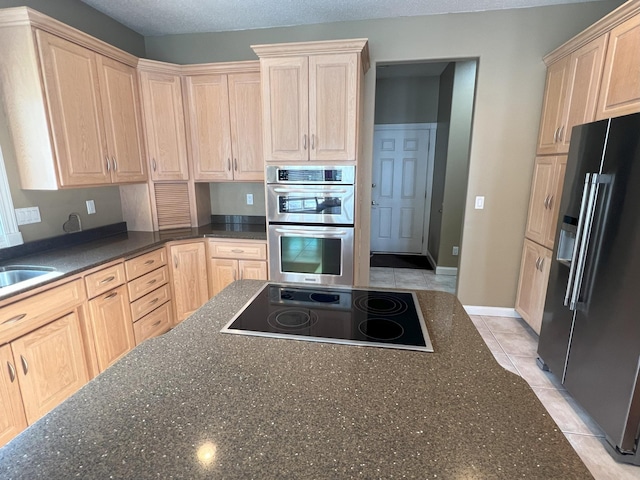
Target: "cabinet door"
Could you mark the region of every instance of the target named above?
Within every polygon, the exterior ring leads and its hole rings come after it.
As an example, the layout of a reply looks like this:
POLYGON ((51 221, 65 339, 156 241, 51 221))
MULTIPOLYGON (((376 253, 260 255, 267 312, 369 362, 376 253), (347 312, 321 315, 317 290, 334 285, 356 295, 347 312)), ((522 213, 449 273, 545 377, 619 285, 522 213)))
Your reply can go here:
POLYGON ((557 156, 555 160, 554 171, 551 190, 551 194, 548 201, 548 206, 547 213, 548 217, 547 226, 547 230, 543 245, 549 249, 553 249, 556 233, 560 202, 562 197, 563 187, 567 161, 567 155, 557 156))
POLYGON ((150 158, 150 167, 152 180, 185 180, 189 179, 186 144, 186 137, 180 77, 168 74, 141 72, 140 77, 144 111, 144 121, 146 132, 148 154, 150 158))
POLYGON ((308 56, 273 58, 261 58, 261 81, 262 87, 264 156, 266 161, 300 161, 309 159, 308 96, 309 80, 308 56))
POLYGON ((240 275, 239 277, 240 279, 263 280, 267 280, 267 263, 263 261, 256 261, 238 260, 238 267, 240 275))
POLYGON ((226 75, 200 75, 185 78, 186 93, 188 104, 189 134, 195 180, 229 180, 233 178, 228 88, 226 75))
POLYGON ((260 88, 260 72, 255 73, 235 74, 228 75, 229 101, 233 157, 234 179, 242 181, 264 181, 264 167, 262 139, 262 118, 260 88))
POLYGON ((615 28, 610 32, 603 75, 602 86, 600 91, 596 118, 601 119, 640 112, 640 15, 636 15, 615 28))
POLYGON ((12 341, 11 346, 21 389, 26 417, 29 424, 33 423, 75 392, 89 380, 86 361, 84 356, 78 315, 73 312, 24 336, 12 341))
POLYGON ((36 34, 41 62, 48 109, 60 184, 62 186, 98 185, 112 183, 106 160, 107 150, 103 128, 103 114, 99 96, 98 81, 97 55, 89 50, 37 29, 36 34))
POLYGON ((0 347, 0 447, 4 445, 10 440, 27 427, 27 423, 24 411, 23 404, 17 377, 16 366, 9 345, 0 347))
POLYGON ((91 327, 99 368, 101 372, 107 368, 135 347, 135 342, 132 321, 129 304, 129 300, 125 284, 89 301, 91 327))
POLYGON ((172 245, 170 249, 174 295, 174 303, 176 311, 176 322, 179 323, 190 315, 209 299, 208 290, 206 259, 204 242, 195 242, 186 244, 172 245))
POLYGON ((313 55, 309 59, 309 119, 310 141, 310 159, 322 161, 347 160, 355 161, 356 146, 357 97, 358 63, 356 54, 313 55))
POLYGON ((521 314, 523 318, 532 328, 536 333, 540 332, 550 268, 552 251, 540 246, 529 240, 525 239, 524 243, 518 289, 516 303, 516 311, 521 314))
POLYGON ((227 286, 235 281, 239 278, 238 269, 238 261, 231 259, 212 258, 210 261, 211 278, 210 283, 211 292, 212 296, 217 294, 227 286))
POLYGON ((105 57, 97 56, 104 121, 112 181, 116 183, 137 182, 143 182, 147 180, 143 147, 142 123, 137 73, 135 69, 129 66, 105 57))
POLYGON ((554 185, 554 176, 556 164, 556 157, 537 157, 535 162, 526 229, 525 234, 526 237, 538 243, 543 244, 547 238, 548 234, 548 226, 550 215, 550 198, 552 194, 554 185))
POLYGON ((558 137, 562 121, 562 116, 564 112, 563 105, 563 100, 566 92, 568 72, 569 56, 558 61, 548 67, 547 73, 545 90, 537 151, 538 154, 548 154, 557 153, 559 146, 558 137))
POLYGON ((600 88, 606 45, 608 33, 595 39, 572 54, 569 61, 568 72, 567 91, 563 102, 565 110, 560 131, 558 135, 559 143, 558 152, 568 152, 572 128, 577 125, 591 122, 595 120, 598 94, 600 88))

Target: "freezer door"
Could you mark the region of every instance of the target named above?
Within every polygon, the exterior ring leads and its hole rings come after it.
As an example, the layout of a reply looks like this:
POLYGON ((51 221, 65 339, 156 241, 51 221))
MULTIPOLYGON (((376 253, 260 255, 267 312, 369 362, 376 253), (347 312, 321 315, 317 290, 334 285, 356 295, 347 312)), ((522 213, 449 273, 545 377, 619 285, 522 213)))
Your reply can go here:
POLYGON ((602 171, 597 177, 597 194, 583 272, 577 294, 576 311, 564 381, 566 388, 589 413, 605 432, 610 443, 623 453, 635 451, 640 421, 640 394, 638 382, 638 371, 640 360, 640 114, 611 119, 602 171))

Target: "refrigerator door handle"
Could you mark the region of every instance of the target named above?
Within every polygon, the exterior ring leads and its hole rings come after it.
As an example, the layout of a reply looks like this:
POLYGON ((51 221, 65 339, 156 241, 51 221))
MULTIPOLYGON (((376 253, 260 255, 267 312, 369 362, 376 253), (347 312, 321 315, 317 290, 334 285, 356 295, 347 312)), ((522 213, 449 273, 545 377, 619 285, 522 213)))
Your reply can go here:
POLYGON ((630 400, 629 407, 620 445, 618 448, 623 454, 630 454, 635 453, 636 445, 636 440, 640 423, 640 358, 639 356, 634 386, 630 400))
POLYGON ((571 295, 576 269, 576 261, 578 257, 578 251, 580 246, 583 229, 589 191, 589 187, 591 178, 591 173, 586 173, 583 190, 577 229, 576 230, 576 237, 573 250, 571 256, 570 271, 565 293, 564 306, 569 306, 569 302, 571 295))
POLYGON ((586 263, 586 255, 588 247, 594 213, 598 187, 598 174, 592 174, 590 184, 587 208, 585 216, 583 229, 580 235, 581 239, 579 247, 579 254, 577 262, 570 303, 569 308, 574 311, 577 307, 578 299, 582 283, 582 279, 586 263))

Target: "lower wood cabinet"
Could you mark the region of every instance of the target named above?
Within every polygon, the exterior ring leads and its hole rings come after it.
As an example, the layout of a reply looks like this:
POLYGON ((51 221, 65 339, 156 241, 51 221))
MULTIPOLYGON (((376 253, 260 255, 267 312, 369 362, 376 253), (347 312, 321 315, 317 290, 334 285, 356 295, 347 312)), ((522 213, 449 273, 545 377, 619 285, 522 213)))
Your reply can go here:
POLYGON ((552 251, 525 238, 522 256, 519 283, 515 309, 532 328, 535 332, 539 334, 541 325, 552 257, 552 251))
POLYGON ((0 360, 2 368, 0 370, 0 446, 5 444, 28 426, 25 414, 19 385, 18 383, 16 365, 14 361, 10 345, 0 346, 0 360))
POLYGON ((169 261, 173 286, 173 299, 176 316, 176 323, 181 322, 204 304, 209 298, 206 260, 205 245, 204 240, 194 242, 176 243, 169 245, 169 261))
POLYGON ((268 274, 266 252, 266 243, 261 241, 214 240, 209 240, 209 246, 210 292, 213 297, 233 281, 244 279, 267 280, 268 274))

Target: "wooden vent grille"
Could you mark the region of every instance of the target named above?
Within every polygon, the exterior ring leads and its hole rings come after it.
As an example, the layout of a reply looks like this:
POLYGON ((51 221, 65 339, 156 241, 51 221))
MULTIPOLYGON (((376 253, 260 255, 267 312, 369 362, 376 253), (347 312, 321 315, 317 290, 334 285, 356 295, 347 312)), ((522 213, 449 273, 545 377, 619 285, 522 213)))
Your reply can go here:
POLYGON ((163 183, 161 184, 155 183, 155 195, 158 224, 158 228, 161 230, 173 228, 191 227, 191 220, 188 187, 187 183, 163 183))

